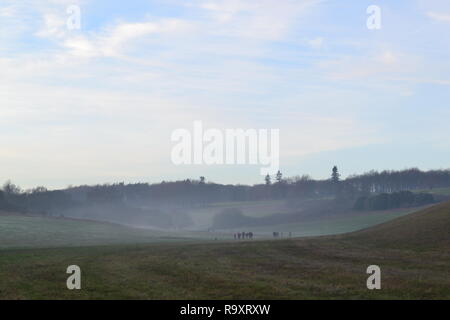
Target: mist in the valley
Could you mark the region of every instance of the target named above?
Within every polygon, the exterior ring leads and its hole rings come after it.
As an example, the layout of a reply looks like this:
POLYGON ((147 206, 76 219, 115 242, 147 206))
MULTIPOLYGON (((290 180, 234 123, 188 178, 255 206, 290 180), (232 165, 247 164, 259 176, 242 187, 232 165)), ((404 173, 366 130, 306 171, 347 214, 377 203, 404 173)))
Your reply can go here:
POLYGON ((450 187, 450 170, 441 170, 424 172, 417 169, 398 171, 373 172, 341 179, 337 168, 333 168, 330 179, 322 180, 315 180, 307 176, 284 178, 281 172, 274 178, 267 177, 262 184, 250 186, 236 185, 225 185, 208 182, 203 176, 198 180, 186 180, 174 182, 127 184, 122 183, 91 186, 81 186, 51 191, 43 187, 24 190, 10 182, 5 183, 0 194, 0 209, 33 215, 101 221, 141 228, 176 231, 228 231, 233 232, 237 230, 283 230, 283 226, 318 221, 325 222, 361 211, 375 211, 424 206, 444 199, 426 192, 435 188, 450 187))

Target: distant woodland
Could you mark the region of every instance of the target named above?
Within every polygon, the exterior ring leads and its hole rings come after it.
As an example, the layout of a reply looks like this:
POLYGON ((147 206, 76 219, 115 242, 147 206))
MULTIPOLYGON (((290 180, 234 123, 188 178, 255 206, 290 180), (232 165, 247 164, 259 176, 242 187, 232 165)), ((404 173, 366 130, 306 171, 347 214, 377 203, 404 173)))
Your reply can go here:
POLYGON ((420 195, 420 191, 426 192, 433 189, 450 187, 450 170, 442 170, 422 171, 414 168, 400 171, 371 171, 364 174, 351 176, 341 180, 338 168, 333 167, 329 179, 315 180, 307 175, 285 178, 281 172, 272 177, 268 176, 263 179, 261 184, 251 186, 245 185, 227 185, 210 182, 204 177, 171 182, 126 184, 120 183, 89 186, 85 185, 67 188, 63 190, 48 190, 44 187, 39 187, 29 190, 24 190, 10 181, 6 182, 0 192, 0 209, 25 213, 55 216, 65 215, 79 217, 91 217, 86 212, 97 212, 104 220, 123 221, 124 212, 137 219, 163 227, 171 227, 176 219, 176 225, 189 224, 188 217, 182 214, 183 209, 203 207, 216 203, 273 200, 285 200, 295 205, 296 200, 309 199, 332 199, 344 202, 355 210, 382 210, 396 207, 421 205, 435 201, 432 195, 420 195))

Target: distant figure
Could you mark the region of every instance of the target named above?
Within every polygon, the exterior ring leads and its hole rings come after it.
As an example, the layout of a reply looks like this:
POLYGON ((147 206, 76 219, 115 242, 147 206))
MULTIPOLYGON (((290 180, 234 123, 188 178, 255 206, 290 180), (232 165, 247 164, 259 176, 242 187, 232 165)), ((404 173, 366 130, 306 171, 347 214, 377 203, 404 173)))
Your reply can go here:
POLYGON ((238 233, 238 240, 242 239, 241 238, 241 233, 238 233))
POLYGON ((251 232, 250 231, 249 236, 250 240, 254 239, 253 238, 253 233, 251 232))

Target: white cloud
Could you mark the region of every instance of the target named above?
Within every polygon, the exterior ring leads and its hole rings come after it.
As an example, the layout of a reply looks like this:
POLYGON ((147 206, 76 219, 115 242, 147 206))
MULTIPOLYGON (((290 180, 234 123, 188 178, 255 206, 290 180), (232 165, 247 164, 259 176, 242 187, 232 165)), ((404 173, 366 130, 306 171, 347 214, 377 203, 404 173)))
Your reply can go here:
POLYGON ((219 0, 217 1, 199 1, 193 2, 199 7, 207 11, 212 19, 209 30, 213 33, 228 36, 240 37, 261 40, 275 41, 285 39, 289 34, 290 28, 299 23, 301 15, 305 13, 310 7, 319 3, 319 0, 286 0, 282 1, 276 0, 261 0, 257 1, 247 0, 219 0))
POLYGON ((17 15, 17 9, 15 6, 11 5, 10 6, 4 7, 0 7, 0 17, 5 18, 9 18, 13 17, 17 15))
POLYGON ((67 48, 72 55, 83 57, 94 57, 98 56, 115 57, 121 57, 127 50, 133 41, 141 41, 147 37, 152 36, 158 36, 162 35, 167 36, 186 33, 192 30, 192 25, 185 21, 178 19, 164 19, 157 22, 125 23, 120 23, 112 27, 106 28, 102 31, 98 33, 93 33, 88 36, 80 35, 70 36, 64 41, 63 46, 67 48))
POLYGON ((398 57, 400 56, 390 51, 385 51, 376 58, 378 61, 385 65, 392 65, 399 62, 398 57))
POLYGON ((354 80, 364 78, 366 82, 380 81, 381 82, 391 79, 393 76, 398 77, 402 76, 404 77, 409 76, 418 71, 417 66, 422 59, 412 54, 406 54, 402 52, 397 52, 390 50, 382 50, 381 52, 377 52, 367 56, 354 56, 350 55, 330 60, 320 62, 319 67, 326 73, 328 78, 334 80, 354 80))
POLYGON ((324 43, 324 39, 321 37, 317 37, 319 38, 316 38, 308 40, 308 44, 311 48, 315 49, 319 49, 323 47, 324 43))
POLYGON ((66 22, 62 15, 51 13, 46 13, 43 18, 43 22, 44 24, 42 28, 36 33, 36 36, 41 37, 54 38, 52 37, 59 38, 63 38, 66 34, 66 22))
POLYGON ((446 22, 450 23, 450 14, 434 12, 431 11, 427 13, 427 16, 433 20, 437 21, 438 22, 446 22))

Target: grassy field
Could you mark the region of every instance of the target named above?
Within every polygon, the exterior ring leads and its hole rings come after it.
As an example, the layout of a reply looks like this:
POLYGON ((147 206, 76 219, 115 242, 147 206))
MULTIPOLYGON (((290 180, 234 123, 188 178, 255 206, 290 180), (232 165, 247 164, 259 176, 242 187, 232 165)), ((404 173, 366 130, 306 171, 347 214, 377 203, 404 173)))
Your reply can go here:
POLYGON ((295 210, 286 206, 286 201, 282 200, 272 200, 268 201, 259 201, 237 202, 216 203, 203 208, 197 208, 189 210, 188 213, 194 222, 196 229, 208 229, 212 224, 214 216, 226 209, 238 208, 247 216, 256 218, 274 214, 279 214, 288 213, 295 210))
POLYGON ((59 218, 52 218, 2 213, 0 216, 0 249, 15 248, 58 247, 88 246, 97 245, 127 244, 142 243, 191 241, 200 239, 211 240, 215 237, 211 234, 198 232, 168 232, 153 230, 136 229, 114 224, 84 220, 78 220, 59 218))
POLYGON ((383 223, 412 213, 421 209, 419 208, 411 208, 407 209, 397 209, 382 211, 364 211, 354 212, 350 211, 335 217, 322 217, 321 219, 304 221, 305 222, 267 226, 244 228, 247 231, 251 231, 262 237, 271 235, 273 231, 278 231, 282 232, 286 235, 290 232, 293 237, 307 237, 329 235, 333 235, 347 233, 363 229, 383 223))
POLYGON ((272 241, 233 242, 157 243, 142 245, 119 245, 99 247, 84 247, 41 249, 2 250, 0 256, 0 299, 338 299, 450 299, 450 204, 446 203, 364 230, 344 235, 313 238, 272 241), (69 291, 65 287, 67 265, 78 264, 82 270, 82 291, 69 291), (382 268, 382 291, 369 291, 366 287, 366 268, 374 263, 382 268))
MULTIPOLYGON (((246 227, 228 230, 222 230, 223 233, 230 234, 243 231, 256 233, 259 238, 271 236, 274 231, 282 232, 288 234, 290 231, 294 237, 315 236, 337 234, 350 232, 365 228, 394 219, 421 209, 422 208, 413 208, 411 209, 395 209, 375 212, 371 211, 362 211, 356 212, 352 210, 348 210, 348 212, 342 212, 334 216, 320 216, 316 218, 309 217, 306 219, 299 217, 300 222, 294 223, 253 227, 246 227)), ((313 202, 318 200, 304 200, 304 202, 294 208, 288 206, 284 200, 273 200, 271 201, 239 202, 218 203, 204 208, 199 208, 193 209, 188 212, 196 226, 193 230, 206 230, 210 228, 212 224, 214 216, 225 209, 239 208, 245 216, 256 218, 277 214, 281 215, 295 212, 308 211, 308 202, 313 202)))
POLYGON ((417 190, 413 192, 420 193, 430 193, 435 195, 450 196, 450 188, 435 188, 431 189, 429 189, 417 190))
MULTIPOLYGON (((124 244, 136 244, 160 242, 176 242, 206 240, 233 240, 235 232, 244 230, 225 230, 218 232, 181 231, 174 232, 131 228, 115 224, 85 220, 80 220, 60 218, 53 218, 0 213, 0 249, 27 248, 66 247, 124 244)), ((315 236, 337 234, 355 231, 397 218, 419 209, 405 209, 376 212, 350 212, 337 217, 292 224, 249 228, 243 228, 247 232, 251 231, 255 233, 255 238, 259 239, 272 238, 272 231, 279 231, 287 235, 290 231, 293 237, 315 236)), ((253 211, 255 205, 249 205, 253 211)))
POLYGON ((450 196, 450 188, 440 188, 432 190, 431 189, 430 193, 441 195, 450 196))

